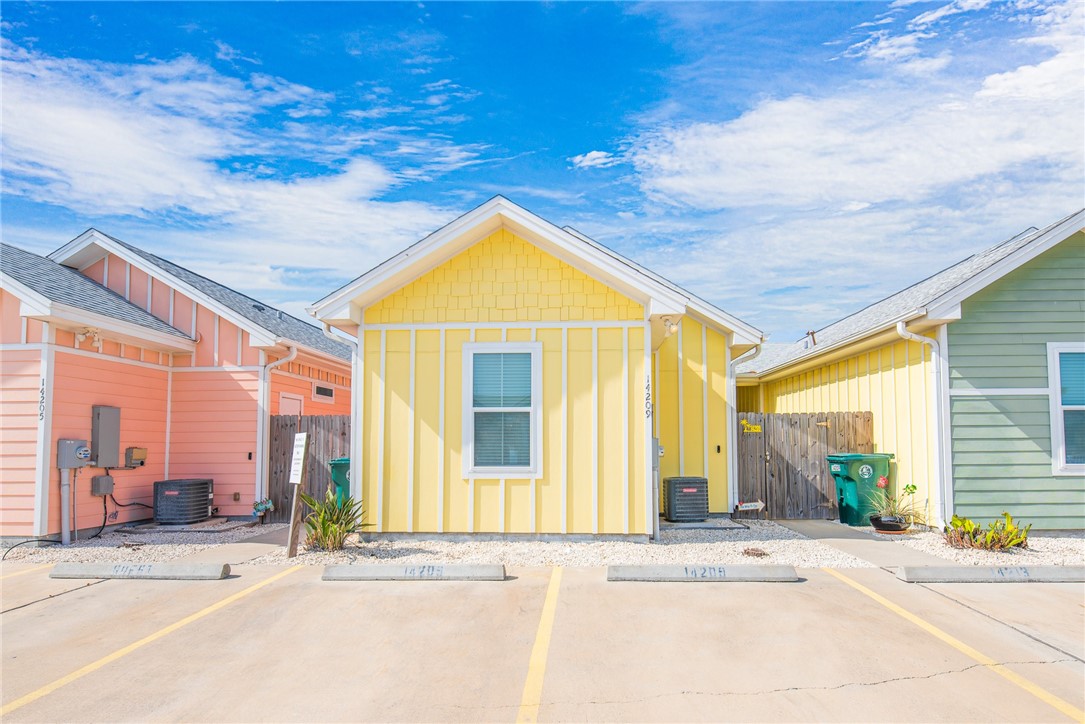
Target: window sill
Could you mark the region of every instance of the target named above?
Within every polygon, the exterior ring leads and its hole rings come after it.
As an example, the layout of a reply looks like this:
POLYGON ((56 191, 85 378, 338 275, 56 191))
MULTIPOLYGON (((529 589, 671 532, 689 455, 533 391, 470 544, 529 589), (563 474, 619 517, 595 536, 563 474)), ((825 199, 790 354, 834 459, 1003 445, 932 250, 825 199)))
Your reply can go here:
POLYGON ((531 480, 543 477, 541 471, 533 468, 485 468, 483 469, 475 469, 464 471, 463 477, 468 480, 479 479, 487 480, 494 479, 502 479, 531 480))

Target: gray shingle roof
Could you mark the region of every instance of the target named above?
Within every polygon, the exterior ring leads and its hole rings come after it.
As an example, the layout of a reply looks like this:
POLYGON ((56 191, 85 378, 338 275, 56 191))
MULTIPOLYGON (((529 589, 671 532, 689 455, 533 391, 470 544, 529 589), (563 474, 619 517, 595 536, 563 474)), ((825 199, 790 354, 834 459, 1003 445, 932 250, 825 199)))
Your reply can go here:
POLYGON ((0 244, 0 256, 3 272, 7 275, 51 301, 141 326, 154 331, 185 339, 191 339, 189 335, 159 319, 145 310, 129 302, 119 295, 75 270, 63 266, 51 260, 7 244, 0 244))
POLYGON ((167 273, 189 285, 253 323, 275 335, 345 360, 350 360, 350 348, 346 345, 328 339, 319 328, 273 307, 220 284, 167 260, 107 235, 103 235, 167 273))
POLYGON ((793 343, 765 345, 760 356, 750 361, 739 364, 736 368, 737 374, 752 374, 763 373, 782 366, 808 354, 812 355, 847 339, 858 338, 882 329, 914 312, 921 310, 930 303, 949 292, 1043 235, 1045 231, 1032 228, 943 270, 934 275, 815 332, 816 346, 810 347, 805 339, 793 343))

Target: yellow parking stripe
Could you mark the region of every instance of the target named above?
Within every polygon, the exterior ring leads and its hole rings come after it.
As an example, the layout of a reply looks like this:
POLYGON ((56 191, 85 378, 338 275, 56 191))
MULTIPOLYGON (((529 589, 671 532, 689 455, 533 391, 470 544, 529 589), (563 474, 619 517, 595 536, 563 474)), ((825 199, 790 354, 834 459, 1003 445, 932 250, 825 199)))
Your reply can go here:
POLYGON ((528 671, 522 695, 522 699, 516 722, 533 723, 537 721, 541 701, 541 697, 550 640, 563 568, 559 566, 553 569, 545 597, 536 637, 530 657, 528 671))
POLYGON ((1078 722, 1085 722, 1085 712, 1072 704, 1054 695, 1027 679, 1010 670, 989 657, 948 634, 937 627, 837 571, 824 567, 822 570, 876 601, 893 612, 931 634, 995 673, 1001 676, 1078 722))
POLYGON ((0 580, 4 580, 33 572, 42 570, 47 568, 51 568, 54 564, 46 564, 44 565, 38 566, 20 571, 0 576, 0 580))
POLYGON ((57 690, 64 686, 77 680, 183 627, 227 606, 265 586, 270 584, 304 567, 299 564, 225 598, 207 607, 114 652, 5 705, 0 710, 0 716, 4 716, 57 690))

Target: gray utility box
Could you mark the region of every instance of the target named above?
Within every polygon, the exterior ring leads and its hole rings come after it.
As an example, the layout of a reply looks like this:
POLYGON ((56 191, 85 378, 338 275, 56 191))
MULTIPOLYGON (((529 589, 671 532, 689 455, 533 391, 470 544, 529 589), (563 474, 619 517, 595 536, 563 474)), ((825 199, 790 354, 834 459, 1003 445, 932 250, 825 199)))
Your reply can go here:
POLYGON ((709 514, 708 491, 708 480, 703 477, 671 477, 663 479, 664 516, 667 521, 674 522, 697 522, 706 520, 709 514))
POLYGON ((92 423, 91 450, 94 467, 105 468, 121 468, 120 453, 120 408, 109 406, 92 406, 92 423))
POLYGON ((100 497, 114 494, 114 480, 112 476, 106 475, 94 476, 91 479, 91 495, 100 497))
POLYGON ((213 502, 213 479, 174 479, 154 482, 153 512, 154 522, 162 524, 187 524, 199 522, 211 517, 213 502))

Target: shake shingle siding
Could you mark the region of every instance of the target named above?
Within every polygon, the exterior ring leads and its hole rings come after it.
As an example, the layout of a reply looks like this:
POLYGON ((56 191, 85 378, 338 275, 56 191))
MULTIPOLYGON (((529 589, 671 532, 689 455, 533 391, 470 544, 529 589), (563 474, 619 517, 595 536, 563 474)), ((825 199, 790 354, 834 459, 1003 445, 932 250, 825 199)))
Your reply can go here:
POLYGON ((1053 474, 1048 371, 1048 342, 1085 342, 1085 233, 1077 232, 1056 246, 962 303, 962 319, 948 325, 952 439, 952 458, 956 513, 978 519, 989 519, 1006 511, 1040 528, 1085 528, 1085 477, 1053 474), (961 390, 974 390, 980 394, 961 395, 961 390))

